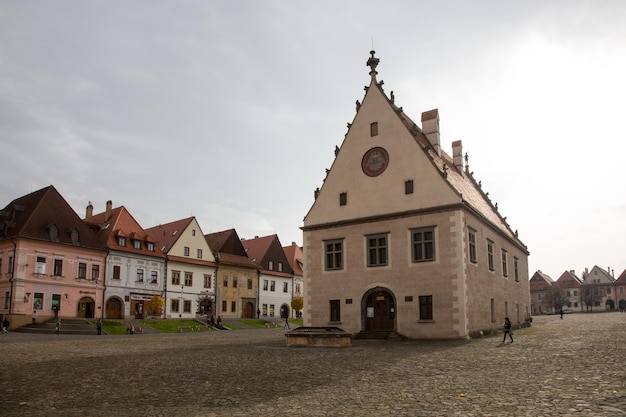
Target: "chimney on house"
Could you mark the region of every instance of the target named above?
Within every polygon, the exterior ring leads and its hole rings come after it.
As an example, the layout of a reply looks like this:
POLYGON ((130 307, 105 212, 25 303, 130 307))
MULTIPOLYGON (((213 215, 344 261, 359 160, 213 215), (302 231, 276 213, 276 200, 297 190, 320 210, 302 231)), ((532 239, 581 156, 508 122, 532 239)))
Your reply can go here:
POLYGON ((86 208, 86 213, 85 220, 90 222, 93 216, 93 206, 91 202, 89 202, 87 207, 86 208))
POLYGON ((109 199, 106 203, 106 208, 104 221, 108 221, 111 216, 112 212, 112 201, 110 200, 109 199))
POLYGON ((440 140, 439 119, 438 109, 434 109, 423 113, 421 119, 422 125, 422 129, 426 137, 437 154, 439 156, 441 156, 440 144, 440 140))
POLYGON ((453 162, 455 166, 459 172, 463 176, 464 171, 463 168, 463 161, 462 142, 461 140, 457 140, 452 143, 453 157, 453 162))

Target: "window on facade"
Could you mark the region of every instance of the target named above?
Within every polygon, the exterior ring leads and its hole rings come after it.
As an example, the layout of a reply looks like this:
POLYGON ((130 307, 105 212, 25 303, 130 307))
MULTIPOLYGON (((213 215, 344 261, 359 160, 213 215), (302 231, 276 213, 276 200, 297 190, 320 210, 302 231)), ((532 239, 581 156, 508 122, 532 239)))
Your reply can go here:
POLYGON ((263 316, 267 316, 268 314, 268 306, 265 302, 263 305, 262 303, 262 314, 263 316))
POLYGON ((223 277, 223 287, 228 287, 228 277, 229 276, 225 275, 223 277))
POLYGON ((272 280, 270 282, 270 291, 274 292, 275 290, 275 282, 276 281, 272 280))
POLYGON ((225 300, 223 300, 222 303, 221 311, 223 312, 227 312, 227 301, 225 300))
POLYGON ((283 266, 282 262, 279 262, 278 265, 278 271, 281 272, 283 271, 283 266))
POLYGON ((473 228, 468 228, 468 234, 469 252, 469 256, 470 262, 475 263, 477 263, 476 234, 476 230, 472 229, 473 228))
POLYGON ((340 308, 340 300, 330 300, 330 322, 339 322, 341 321, 340 308))
POLYGON ((190 248, 185 246, 184 249, 184 256, 190 256, 190 248))
POLYGON ((133 240, 133 247, 136 249, 141 249, 141 241, 139 240, 133 240))
POLYGON ((172 285, 176 285, 176 286, 180 285, 180 271, 172 271, 172 277, 171 281, 172 285))
POLYGON ((196 234, 196 230, 194 229, 192 229, 192 236, 195 236, 196 234))
POLYGON ((61 308, 61 294, 52 294, 51 307, 51 308, 53 311, 62 309, 61 308))
POLYGON ((78 278, 81 279, 86 279, 86 273, 87 267, 86 263, 79 262, 78 267, 78 278))
POLYGON ((151 271, 151 278, 150 282, 154 284, 158 282, 158 272, 156 271, 151 271))
POLYGON ((301 292, 301 285, 300 283, 296 283, 295 286, 295 290, 296 294, 300 294, 301 292))
POLYGON ((413 180, 408 180, 406 181, 405 182, 405 194, 413 194, 414 192, 414 184, 413 180))
POLYGON ((325 270, 338 270, 343 269, 343 240, 325 241, 325 270))
POLYGON ((210 275, 206 275, 205 273, 204 278, 204 288, 211 288, 212 284, 212 276, 210 275))
POLYGON ((490 240, 487 240, 487 246, 488 262, 488 266, 490 271, 494 271, 495 270, 494 261, 494 242, 490 240))
POLYGON ((490 308, 491 318, 491 322, 495 322, 496 318, 495 317, 495 301, 494 299, 490 299, 490 308))
POLYGON ((236 301, 231 301, 231 312, 236 312, 236 301))
POLYGON ((387 265, 387 235, 378 235, 374 236, 367 236, 367 248, 368 252, 367 265, 370 266, 382 266, 387 265))
POLYGON ((202 249, 197 249, 197 257, 198 259, 202 259, 203 253, 202 249))
POLYGON ((412 230, 412 250, 413 262, 418 262, 431 261, 435 260, 435 253, 434 228, 430 227, 428 228, 424 228, 412 230))
POLYGON ((270 304, 269 313, 270 316, 273 317, 275 312, 275 308, 274 304, 270 304))
POLYGON ((95 264, 93 266, 92 264, 91 275, 91 279, 94 281, 98 281, 99 279, 99 265, 95 264))
POLYGON ((274 268, 274 266, 273 261, 269 261, 268 268, 269 270, 273 270, 274 268))
POLYGON ((253 287, 253 283, 252 279, 248 278, 247 281, 247 289, 250 289, 250 291, 253 287))
POLYGON ((171 302, 171 311, 174 312, 179 312, 179 300, 177 299, 172 299, 171 302))
POLYGON ((120 280, 121 268, 119 265, 114 265, 113 268, 113 274, 112 279, 113 279, 120 280))
POLYGON ((372 122, 370 125, 370 136, 373 137, 378 135, 378 122, 372 122))
POLYGON ((13 271, 13 256, 9 256, 8 259, 7 273, 11 274, 13 271))
POLYGON ((501 250, 502 264, 502 272, 504 277, 507 277, 508 275, 508 258, 507 251, 504 249, 501 250))
POLYGON ((43 306, 43 297, 44 297, 43 293, 40 293, 36 292, 35 294, 34 292, 33 305, 33 309, 37 310, 41 310, 43 306))
POLYGON ((140 268, 137 269, 136 277, 136 281, 139 282, 143 282, 144 278, 144 270, 140 268))
POLYGON ((514 257, 514 273, 515 281, 518 282, 519 282, 519 259, 516 257, 514 257))
POLYGON ((191 272, 185 272, 184 283, 185 286, 192 286, 193 284, 193 273, 191 272))
POLYGON ((117 241, 118 246, 126 247, 126 238, 122 236, 118 236, 117 241))
POLYGON ((10 292, 6 291, 8 292, 5 292, 4 307, 4 309, 8 309, 9 308, 10 296, 10 292))
POLYGON ((341 192, 339 196, 339 202, 340 206, 344 206, 347 205, 347 193, 345 192, 341 192))
POLYGON ((233 277, 233 288, 237 288, 238 286, 238 279, 237 277, 233 277))
POLYGON ((191 306, 192 304, 190 300, 184 300, 183 307, 183 312, 186 313, 191 313, 191 306))
POLYGON ((433 310, 432 295, 427 295, 425 296, 419 296, 419 302, 420 320, 433 320, 433 310))
MULTIPOLYGON (((55 259, 54 262, 54 268, 53 275, 59 277, 63 276, 63 260, 59 259, 55 259)), ((11 260, 9 257, 9 261, 11 260)))
POLYGON ((150 242, 147 242, 147 250, 151 252, 154 252, 154 243, 150 242))
POLYGON ((38 256, 36 257, 35 274, 45 274, 46 272, 46 259, 47 258, 38 256))
POLYGON ((268 290, 268 281, 269 280, 265 279, 263 281, 263 290, 266 291, 268 290))
POLYGON ((283 291, 284 293, 288 293, 288 284, 289 283, 285 282, 283 284, 283 291))

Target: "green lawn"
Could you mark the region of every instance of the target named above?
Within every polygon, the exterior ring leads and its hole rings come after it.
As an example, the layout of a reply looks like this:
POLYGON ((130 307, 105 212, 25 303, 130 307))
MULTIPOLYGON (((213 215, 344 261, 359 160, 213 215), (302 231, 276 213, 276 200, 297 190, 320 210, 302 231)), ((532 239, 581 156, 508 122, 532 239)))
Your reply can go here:
MULTIPOLYGON (((197 331, 203 332, 210 331, 207 327, 200 323, 194 320, 188 319, 161 319, 151 320, 147 319, 145 320, 141 320, 141 323, 148 327, 150 327, 162 333, 179 333, 179 326, 192 326, 197 327, 197 331)), ((182 330, 186 332, 190 330, 188 330, 182 330)))

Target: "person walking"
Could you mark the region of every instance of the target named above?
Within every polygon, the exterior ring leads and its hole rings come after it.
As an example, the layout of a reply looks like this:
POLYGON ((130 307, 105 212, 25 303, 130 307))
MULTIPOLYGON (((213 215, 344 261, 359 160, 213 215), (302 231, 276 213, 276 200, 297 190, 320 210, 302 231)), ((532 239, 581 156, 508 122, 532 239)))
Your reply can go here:
POLYGON ((9 323, 8 318, 7 320, 6 316, 2 322, 2 332, 3 334, 8 333, 9 323))
POLYGON ((288 316, 285 316, 285 323, 283 327, 283 329, 290 329, 289 321, 288 320, 288 316))
POLYGON ((507 334, 509 335, 512 344, 513 342, 513 338, 512 325, 510 319, 507 317, 505 317, 505 320, 503 324, 504 331, 504 335, 502 343, 505 343, 507 334))
POLYGON ((560 318, 562 321, 564 313, 563 310, 563 309, 561 306, 560 311, 560 318))
POLYGON ((55 329, 55 334, 59 334, 60 332, 61 321, 59 318, 56 322, 55 329))
POLYGON ((38 315, 37 316, 37 311, 33 311, 33 313, 31 317, 32 321, 32 324, 36 324, 37 323, 37 319, 38 315))
POLYGON ((102 319, 98 319, 97 324, 97 334, 100 335, 102 334, 102 319))

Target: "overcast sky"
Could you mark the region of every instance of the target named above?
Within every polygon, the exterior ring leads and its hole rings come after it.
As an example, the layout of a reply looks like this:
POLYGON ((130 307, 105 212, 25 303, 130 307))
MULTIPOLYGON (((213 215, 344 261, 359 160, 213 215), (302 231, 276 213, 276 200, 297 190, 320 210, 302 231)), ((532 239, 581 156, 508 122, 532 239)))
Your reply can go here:
POLYGON ((423 111, 439 108, 443 150, 451 154, 451 142, 462 139, 471 170, 530 251, 530 275, 539 269, 556 279, 566 270, 575 270, 579 277, 584 268, 614 268, 616 277, 626 268, 626 124, 626 2, 620 1, 259 1, 0 1, 0 207, 27 193, 53 184, 82 218, 90 200, 96 212, 104 211, 107 199, 126 207, 145 228, 195 215, 205 234, 235 227, 242 239, 277 233, 282 244, 302 243, 302 221, 334 157, 334 146, 340 145, 370 78, 365 64, 373 47, 381 61, 377 69, 387 93, 394 91, 396 103, 417 123, 423 111))

